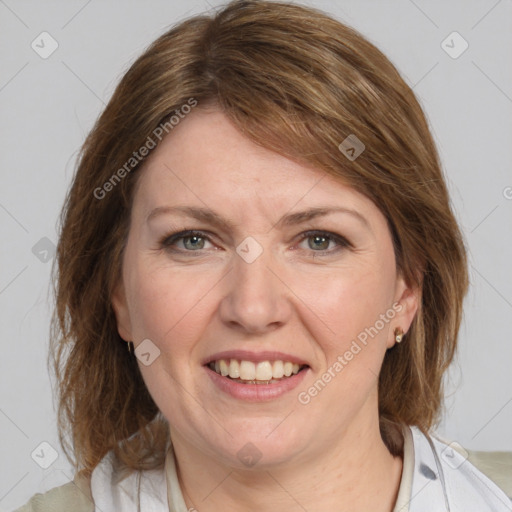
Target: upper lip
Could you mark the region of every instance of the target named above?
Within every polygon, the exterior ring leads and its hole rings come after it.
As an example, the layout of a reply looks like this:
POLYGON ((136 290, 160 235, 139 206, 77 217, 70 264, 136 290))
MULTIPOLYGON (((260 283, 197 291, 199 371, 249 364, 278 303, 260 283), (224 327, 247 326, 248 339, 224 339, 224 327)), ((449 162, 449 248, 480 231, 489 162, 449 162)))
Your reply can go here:
POLYGON ((278 360, 295 363, 301 365, 309 365, 305 360, 297 356, 277 351, 259 351, 257 352, 245 350, 230 350, 228 351, 218 352, 204 359, 202 363, 203 365, 207 365, 212 362, 223 359, 226 360, 233 359, 241 361, 242 360, 251 361, 255 363, 266 361, 273 361, 278 360))

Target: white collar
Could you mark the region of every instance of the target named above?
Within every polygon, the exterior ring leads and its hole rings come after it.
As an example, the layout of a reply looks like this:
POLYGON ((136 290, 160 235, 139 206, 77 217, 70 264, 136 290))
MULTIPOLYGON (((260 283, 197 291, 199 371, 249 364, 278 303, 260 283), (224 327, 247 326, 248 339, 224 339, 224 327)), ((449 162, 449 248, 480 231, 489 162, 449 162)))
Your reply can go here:
POLYGON ((470 463, 466 457, 435 436, 424 435, 417 427, 404 427, 404 465, 402 479, 396 506, 393 512, 465 512, 469 511, 488 512, 512 512, 511 502, 504 492, 493 482, 470 463), (408 440, 407 430, 412 437, 412 449, 407 449, 411 444, 408 440))
POLYGON ((113 451, 110 451, 93 471, 91 477, 91 492, 95 505, 94 512, 169 512, 166 475, 163 469, 135 471, 119 482, 119 474, 115 467, 113 451))

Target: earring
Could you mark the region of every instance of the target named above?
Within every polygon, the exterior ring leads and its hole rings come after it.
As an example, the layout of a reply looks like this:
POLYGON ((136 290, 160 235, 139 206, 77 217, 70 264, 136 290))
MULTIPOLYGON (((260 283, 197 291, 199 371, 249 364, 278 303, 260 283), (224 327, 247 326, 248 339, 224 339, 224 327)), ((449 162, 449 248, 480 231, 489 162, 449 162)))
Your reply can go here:
POLYGON ((394 331, 395 339, 396 343, 400 343, 402 341, 404 334, 403 330, 399 327, 396 327, 394 331))
POLYGON ((128 347, 127 346, 129 354, 132 355, 134 351, 134 345, 132 341, 128 341, 127 343, 128 347))

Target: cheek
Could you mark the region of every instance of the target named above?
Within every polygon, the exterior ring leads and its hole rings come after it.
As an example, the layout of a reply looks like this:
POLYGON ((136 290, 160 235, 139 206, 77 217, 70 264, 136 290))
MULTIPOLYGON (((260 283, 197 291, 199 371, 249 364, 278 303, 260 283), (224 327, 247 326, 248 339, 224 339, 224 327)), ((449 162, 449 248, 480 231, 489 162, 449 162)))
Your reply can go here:
POLYGON ((371 327, 379 320, 381 314, 385 314, 392 307, 393 291, 393 272, 384 272, 380 265, 369 265, 351 268, 335 269, 323 275, 318 274, 305 279, 299 279, 292 285, 297 294, 311 309, 315 313, 317 327, 316 332, 324 333, 322 337, 324 346, 331 352, 341 350, 362 332, 371 327))
POLYGON ((316 340, 318 358, 322 363, 315 375, 300 391, 298 398, 300 404, 305 404, 312 415, 320 415, 331 418, 333 422, 343 422, 352 417, 366 404, 370 396, 375 397, 380 369, 387 347, 386 342, 389 335, 390 321, 396 312, 392 309, 393 285, 392 274, 383 274, 381 269, 375 267, 337 273, 316 282, 323 285, 321 294, 317 289, 309 287, 309 300, 316 301, 313 309, 318 315, 309 328, 316 340))
POLYGON ((198 279, 192 268, 184 272, 140 257, 129 268, 126 274, 129 284, 129 306, 134 335, 139 342, 148 338, 159 348, 161 356, 150 366, 139 365, 145 382, 153 398, 166 417, 187 417, 194 408, 194 403, 188 403, 189 393, 183 394, 183 387, 193 390, 192 373, 194 350, 206 326, 209 317, 205 310, 205 301, 201 301, 217 280, 212 278, 198 279))
POLYGON ((133 329, 138 339, 150 338, 161 350, 168 350, 171 346, 175 351, 187 346, 187 340, 197 339, 197 333, 207 319, 207 315, 204 310, 206 305, 205 297, 219 279, 211 275, 205 274, 201 277, 192 267, 178 270, 162 264, 157 265, 142 258, 134 262, 127 273, 130 291, 129 298, 129 306, 133 329), (171 343, 177 339, 180 343, 171 343))

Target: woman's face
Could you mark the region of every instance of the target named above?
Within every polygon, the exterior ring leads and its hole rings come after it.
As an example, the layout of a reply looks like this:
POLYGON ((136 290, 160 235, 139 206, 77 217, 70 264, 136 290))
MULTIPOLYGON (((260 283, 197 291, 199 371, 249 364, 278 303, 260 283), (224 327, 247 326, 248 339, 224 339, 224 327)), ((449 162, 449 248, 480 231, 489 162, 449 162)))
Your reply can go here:
POLYGON ((353 428, 362 435, 377 426, 377 378, 386 350, 394 344, 393 330, 399 325, 406 332, 416 311, 416 298, 397 274, 390 232, 383 214, 369 199, 317 169, 302 166, 252 143, 235 129, 221 112, 196 109, 163 140, 145 164, 134 197, 129 235, 123 261, 122 279, 113 298, 120 336, 134 341, 139 365, 148 390, 170 424, 174 443, 180 442, 237 468, 257 462, 268 466, 303 460, 331 447, 353 428), (200 233, 177 236, 171 235, 192 229, 200 233))

